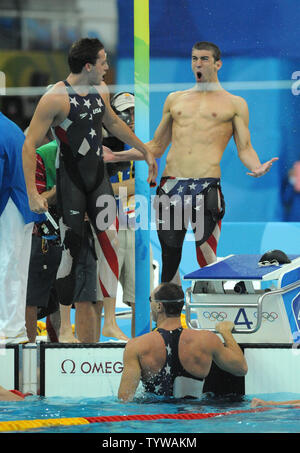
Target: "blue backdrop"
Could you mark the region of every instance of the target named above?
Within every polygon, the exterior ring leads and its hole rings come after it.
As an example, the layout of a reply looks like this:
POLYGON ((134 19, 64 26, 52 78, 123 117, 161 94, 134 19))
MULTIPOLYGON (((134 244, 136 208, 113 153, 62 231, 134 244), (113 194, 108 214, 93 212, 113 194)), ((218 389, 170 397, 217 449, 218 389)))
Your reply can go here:
MULTIPOLYGON (((271 56, 278 58, 299 58, 300 53, 299 26, 299 0, 252 0, 248 4, 239 0, 170 0, 150 0, 150 24, 151 56, 158 57, 186 57, 188 51, 195 41, 205 40, 215 42, 222 48, 225 55, 260 57, 271 56)), ((119 0, 120 33, 119 38, 119 56, 124 57, 132 56, 133 52, 133 0, 119 0)))
MULTIPOLYGON (((253 0, 247 5, 237 0, 204 0, 200 1, 188 0, 150 0, 150 7, 150 83, 185 83, 188 87, 194 85, 194 78, 190 68, 190 58, 191 48, 195 41, 203 40, 214 41, 222 51, 223 66, 219 74, 220 82, 275 81, 291 81, 292 74, 300 70, 300 41, 299 37, 300 9, 298 0, 253 0)), ((293 94, 290 88, 261 90, 258 85, 256 89, 241 90, 236 88, 229 91, 245 98, 248 104, 250 113, 250 129, 252 142, 262 162, 277 155, 281 160, 274 165, 270 173, 257 180, 246 175, 246 169, 239 161, 233 141, 229 143, 222 161, 222 186, 227 206, 225 221, 260 222, 285 220, 280 192, 282 180, 295 160, 300 159, 300 132, 299 127, 300 97, 293 94)), ((117 64, 117 84, 134 84, 133 45, 133 0, 119 0, 119 41, 117 64)), ((164 101, 169 91, 155 92, 150 93, 150 128, 152 136, 160 120, 164 101)), ((160 169, 163 169, 164 157, 160 163, 160 169)))

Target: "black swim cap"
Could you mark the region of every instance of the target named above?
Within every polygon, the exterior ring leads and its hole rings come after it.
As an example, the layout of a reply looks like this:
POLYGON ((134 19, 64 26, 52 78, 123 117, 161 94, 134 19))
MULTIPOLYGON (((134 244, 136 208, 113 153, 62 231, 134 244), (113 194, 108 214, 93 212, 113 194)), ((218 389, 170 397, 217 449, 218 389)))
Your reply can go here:
POLYGON ((288 257, 283 251, 279 250, 272 250, 267 252, 262 255, 259 261, 259 265, 262 266, 278 265, 283 264, 291 263, 291 261, 288 257))

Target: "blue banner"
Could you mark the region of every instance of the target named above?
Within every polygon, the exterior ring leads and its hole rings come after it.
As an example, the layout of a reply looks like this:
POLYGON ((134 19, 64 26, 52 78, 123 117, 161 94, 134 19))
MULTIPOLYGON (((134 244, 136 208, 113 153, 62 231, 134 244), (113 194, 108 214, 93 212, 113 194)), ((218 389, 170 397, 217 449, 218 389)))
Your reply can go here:
MULTIPOLYGON (((150 0, 150 29, 151 57, 185 57, 194 43, 202 40, 214 42, 220 46, 223 55, 245 55, 253 57, 267 57, 294 58, 300 56, 300 41, 299 37, 300 9, 298 0, 253 0, 249 2, 242 2, 238 0, 203 0, 199 1, 191 0, 150 0)), ((123 57, 133 56, 133 0, 118 0, 119 14, 119 26, 120 30, 118 56, 123 57)))

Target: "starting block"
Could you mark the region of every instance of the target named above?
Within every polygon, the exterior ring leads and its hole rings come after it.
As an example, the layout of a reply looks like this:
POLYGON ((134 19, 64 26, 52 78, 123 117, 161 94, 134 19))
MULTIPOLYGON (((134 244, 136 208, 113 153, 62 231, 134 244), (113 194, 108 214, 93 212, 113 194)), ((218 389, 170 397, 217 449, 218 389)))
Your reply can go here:
POLYGON ((186 322, 188 328, 210 330, 215 332, 215 326, 218 322, 226 320, 234 322, 235 326, 234 333, 237 342, 245 342, 245 335, 248 333, 246 343, 283 344, 299 343, 300 337, 300 255, 289 255, 290 263, 277 266, 259 266, 260 255, 230 255, 212 264, 184 276, 184 280, 191 280, 191 285, 186 291, 186 322), (191 319, 192 312, 196 313, 197 319, 192 324, 191 319))

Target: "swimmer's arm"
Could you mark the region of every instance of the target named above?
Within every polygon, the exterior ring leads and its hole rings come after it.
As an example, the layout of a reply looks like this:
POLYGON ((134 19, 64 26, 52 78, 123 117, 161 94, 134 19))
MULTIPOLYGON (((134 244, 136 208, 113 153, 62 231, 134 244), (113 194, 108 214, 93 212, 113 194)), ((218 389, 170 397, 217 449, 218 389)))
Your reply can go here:
MULTIPOLYGON (((148 171, 148 175, 147 182, 151 184, 155 182, 157 175, 157 165, 154 158, 150 152, 149 152, 148 148, 132 131, 113 111, 110 104, 109 97, 109 93, 107 87, 104 82, 101 85, 102 96, 106 106, 105 112, 103 118, 103 122, 106 128, 115 136, 125 143, 135 148, 140 152, 143 157, 144 158, 140 160, 145 160, 149 167, 148 171)), ((127 155, 123 160, 137 160, 127 155)), ((107 163, 109 161, 104 159, 107 163)))
POLYGON ((235 340, 231 332, 235 324, 225 321, 216 325, 216 331, 220 333, 224 340, 224 345, 222 342, 215 334, 212 334, 211 343, 213 350, 212 354, 214 362, 223 370, 237 376, 245 376, 248 370, 247 363, 243 353, 241 349, 235 340))
POLYGON ((132 131, 115 113, 111 107, 109 99, 109 94, 108 89, 105 83, 103 82, 100 88, 101 95, 105 103, 105 112, 103 118, 103 123, 109 132, 114 136, 118 138, 123 142, 137 149, 144 157, 144 159, 148 152, 147 147, 138 138, 132 131))
MULTIPOLYGON (((172 131, 172 119, 170 110, 170 106, 173 93, 171 93, 167 98, 164 105, 162 118, 159 125, 156 130, 153 139, 146 144, 152 155, 156 158, 160 158, 163 154, 171 141, 172 131)), ((118 154, 118 158, 120 161, 133 160, 143 160, 143 158, 138 150, 133 148, 129 150, 120 152, 118 154)))
POLYGON ((269 405, 277 405, 275 406, 282 405, 294 405, 299 406, 300 404, 300 400, 292 400, 288 401, 280 401, 282 402, 274 401, 270 401, 266 404, 269 405))
POLYGON ((143 154, 139 151, 135 149, 133 149, 122 151, 114 152, 108 148, 104 146, 103 147, 103 156, 104 162, 111 162, 113 163, 131 161, 140 161, 145 160, 145 158, 143 154))
MULTIPOLYGON (((103 121, 104 124, 111 134, 118 138, 123 142, 137 149, 141 155, 139 160, 144 160, 148 152, 147 147, 140 140, 122 120, 112 111, 109 106, 106 110, 103 121), (107 110, 111 110, 110 114, 107 110)), ((127 157, 126 160, 134 160, 127 157)))
POLYGON ((138 357, 135 346, 135 342, 131 340, 127 344, 125 348, 124 355, 123 359, 124 367, 119 388, 118 393, 118 398, 125 402, 131 401, 134 397, 135 393, 140 381, 141 375, 141 369, 138 357))
POLYGON ((56 196, 56 186, 53 186, 50 190, 46 191, 45 191, 41 193, 42 197, 46 198, 48 205, 52 205, 56 204, 57 199, 56 196))
POLYGON ((282 402, 272 401, 266 401, 261 399, 255 398, 254 397, 251 403, 251 407, 266 406, 280 406, 284 405, 293 406, 300 406, 300 400, 280 401, 282 402))
POLYGON ((251 143, 249 127, 249 113, 246 101, 242 98, 236 96, 235 103, 236 112, 233 121, 233 135, 237 148, 239 157, 241 161, 250 171, 248 175, 256 177, 262 176, 269 171, 274 161, 278 160, 278 158, 273 158, 263 164, 261 163, 259 158, 251 143))
POLYGON ((234 138, 237 148, 239 157, 243 164, 251 171, 260 166, 261 164, 257 154, 253 148, 251 143, 249 127, 249 114, 248 107, 245 101, 241 98, 237 98, 235 102, 236 106, 236 113, 233 119, 233 124, 234 138))
POLYGON ((171 142, 172 134, 172 127, 173 121, 170 108, 171 108, 171 99, 178 93, 172 93, 168 95, 163 108, 163 112, 161 120, 155 132, 153 139, 149 142, 147 144, 151 152, 155 158, 160 158, 164 153, 167 148, 171 142))
POLYGON ((0 401, 22 401, 25 399, 7 390, 1 386, 0 387, 0 401))
MULTIPOLYGON (((23 166, 26 185, 30 204, 33 199, 33 206, 30 207, 38 208, 35 205, 34 199, 38 199, 39 197, 35 182, 36 160, 36 149, 42 144, 44 139, 56 116, 60 113, 61 105, 57 95, 48 95, 44 95, 40 101, 36 109, 30 124, 23 147, 23 166)), ((45 204, 45 210, 47 209, 47 205, 45 204)), ((38 209, 31 209, 36 211, 38 209)))

